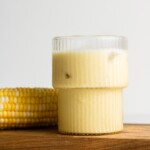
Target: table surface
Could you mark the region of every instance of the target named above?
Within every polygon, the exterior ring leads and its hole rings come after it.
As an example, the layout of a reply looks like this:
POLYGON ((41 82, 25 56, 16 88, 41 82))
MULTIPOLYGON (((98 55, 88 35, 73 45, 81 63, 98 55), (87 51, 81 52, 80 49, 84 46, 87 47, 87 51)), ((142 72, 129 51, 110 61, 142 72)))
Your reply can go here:
POLYGON ((145 150, 149 149, 150 150, 150 125, 127 124, 126 124, 123 131, 119 133, 115 134, 106 135, 92 136, 81 136, 65 135, 59 134, 56 127, 49 128, 45 129, 35 129, 13 130, 1 130, 0 133, 0 150, 9 150, 13 149, 22 150, 50 150, 50 149, 54 150, 58 150, 62 149, 71 150, 99 149, 104 150, 118 150, 122 149, 135 150, 145 150))

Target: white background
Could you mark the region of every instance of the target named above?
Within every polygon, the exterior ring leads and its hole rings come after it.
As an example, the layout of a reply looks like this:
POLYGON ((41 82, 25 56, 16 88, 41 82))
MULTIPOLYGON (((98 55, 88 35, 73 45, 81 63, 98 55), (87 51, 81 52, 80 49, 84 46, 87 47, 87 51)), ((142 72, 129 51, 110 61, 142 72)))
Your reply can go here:
POLYGON ((127 37, 129 42, 129 87, 124 92, 124 116, 125 122, 140 123, 150 123, 150 0, 0 0, 0 87, 51 87, 51 53, 52 49, 51 40, 53 36, 87 34, 108 34, 123 35, 127 37))

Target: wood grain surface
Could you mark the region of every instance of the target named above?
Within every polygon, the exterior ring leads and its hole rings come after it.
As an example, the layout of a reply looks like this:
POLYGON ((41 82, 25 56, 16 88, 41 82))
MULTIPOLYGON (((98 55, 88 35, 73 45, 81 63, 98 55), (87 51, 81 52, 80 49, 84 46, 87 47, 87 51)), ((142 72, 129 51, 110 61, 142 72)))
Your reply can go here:
POLYGON ((57 128, 37 129, 15 130, 1 130, 0 133, 0 150, 53 150, 62 150, 60 149, 69 150, 83 150, 90 149, 98 150, 96 149, 103 150, 150 150, 150 125, 141 125, 129 124, 124 126, 124 131, 120 132, 121 133, 107 135, 91 136, 80 136, 66 135, 62 135, 58 133, 57 128))

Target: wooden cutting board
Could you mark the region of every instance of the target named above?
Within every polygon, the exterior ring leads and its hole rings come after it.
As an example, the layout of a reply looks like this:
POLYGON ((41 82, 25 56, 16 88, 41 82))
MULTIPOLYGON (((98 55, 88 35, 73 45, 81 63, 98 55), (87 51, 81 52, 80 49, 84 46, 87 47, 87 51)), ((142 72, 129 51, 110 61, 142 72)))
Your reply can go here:
POLYGON ((121 133, 107 135, 95 136, 80 136, 66 135, 62 135, 58 133, 57 128, 37 129, 14 130, 1 130, 0 133, 0 150, 10 150, 14 149, 21 150, 59 150, 63 149, 68 150, 84 150, 89 149, 89 150, 93 149, 106 150, 150 150, 150 125, 148 125, 128 124, 124 126, 124 131, 120 132, 121 133))

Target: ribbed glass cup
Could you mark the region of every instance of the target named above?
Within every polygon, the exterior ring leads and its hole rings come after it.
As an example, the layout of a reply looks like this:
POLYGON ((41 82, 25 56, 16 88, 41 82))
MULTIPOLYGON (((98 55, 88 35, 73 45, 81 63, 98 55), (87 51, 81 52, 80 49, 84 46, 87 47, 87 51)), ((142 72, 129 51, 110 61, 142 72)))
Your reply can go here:
POLYGON ((53 40, 53 87, 59 89, 58 104, 58 126, 59 132, 67 134, 82 134, 80 135, 114 133, 123 130, 122 105, 122 94, 123 88, 128 85, 128 79, 127 38, 120 36, 115 36, 97 35, 95 36, 78 36, 56 37, 53 40))

